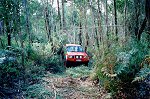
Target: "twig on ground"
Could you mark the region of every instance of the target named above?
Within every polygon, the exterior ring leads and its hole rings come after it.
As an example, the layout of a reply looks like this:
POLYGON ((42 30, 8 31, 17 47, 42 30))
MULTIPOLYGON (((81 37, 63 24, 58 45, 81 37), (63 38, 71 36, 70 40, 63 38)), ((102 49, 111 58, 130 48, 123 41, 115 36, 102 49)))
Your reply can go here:
POLYGON ((57 93, 56 88, 52 82, 52 87, 54 91, 54 95, 55 93, 54 99, 58 98, 57 97, 57 93))

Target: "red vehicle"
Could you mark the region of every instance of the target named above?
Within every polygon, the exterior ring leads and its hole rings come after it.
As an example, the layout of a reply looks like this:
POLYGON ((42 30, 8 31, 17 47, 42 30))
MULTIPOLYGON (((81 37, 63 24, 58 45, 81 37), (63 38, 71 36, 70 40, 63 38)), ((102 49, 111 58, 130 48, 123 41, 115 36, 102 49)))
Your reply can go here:
POLYGON ((89 57, 85 51, 83 49, 81 45, 75 44, 66 44, 63 49, 63 57, 62 57, 64 61, 65 66, 67 67, 77 64, 83 64, 87 66, 89 61, 89 57))

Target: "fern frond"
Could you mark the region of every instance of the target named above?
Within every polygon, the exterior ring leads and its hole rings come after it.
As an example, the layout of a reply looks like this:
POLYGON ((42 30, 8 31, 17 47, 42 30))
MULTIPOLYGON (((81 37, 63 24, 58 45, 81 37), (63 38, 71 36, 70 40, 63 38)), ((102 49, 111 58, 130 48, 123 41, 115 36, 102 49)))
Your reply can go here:
POLYGON ((125 64, 120 64, 116 66, 115 69, 116 74, 121 74, 124 70, 125 72, 125 69, 129 66, 125 64))
POLYGON ((149 74, 150 76, 150 68, 142 68, 137 75, 132 82, 141 81, 145 79, 149 74))
POLYGON ((103 74, 104 75, 108 77, 112 78, 117 76, 117 74, 113 74, 109 73, 107 67, 103 67, 101 70, 101 71, 103 74))

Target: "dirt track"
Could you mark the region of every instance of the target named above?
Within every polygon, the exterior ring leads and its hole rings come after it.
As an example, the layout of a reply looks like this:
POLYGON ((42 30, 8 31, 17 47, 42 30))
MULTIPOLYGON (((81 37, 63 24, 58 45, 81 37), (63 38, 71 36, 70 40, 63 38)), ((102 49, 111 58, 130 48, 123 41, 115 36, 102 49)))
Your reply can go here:
POLYGON ((85 75, 87 76, 78 77, 74 78, 72 76, 68 75, 65 76, 65 77, 61 75, 62 76, 57 76, 49 74, 44 78, 43 79, 46 83, 46 89, 51 90, 52 92, 52 89, 54 94, 53 98, 56 99, 106 99, 108 96, 104 90, 104 89, 99 87, 96 83, 96 82, 91 80, 89 76, 85 75))

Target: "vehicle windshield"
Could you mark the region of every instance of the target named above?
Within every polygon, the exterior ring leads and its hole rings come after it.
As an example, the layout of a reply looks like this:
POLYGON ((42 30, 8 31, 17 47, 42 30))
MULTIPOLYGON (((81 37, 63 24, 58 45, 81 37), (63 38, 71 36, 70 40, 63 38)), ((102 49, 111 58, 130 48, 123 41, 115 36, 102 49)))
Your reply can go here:
POLYGON ((67 46, 67 52, 84 52, 83 48, 80 46, 67 46))

